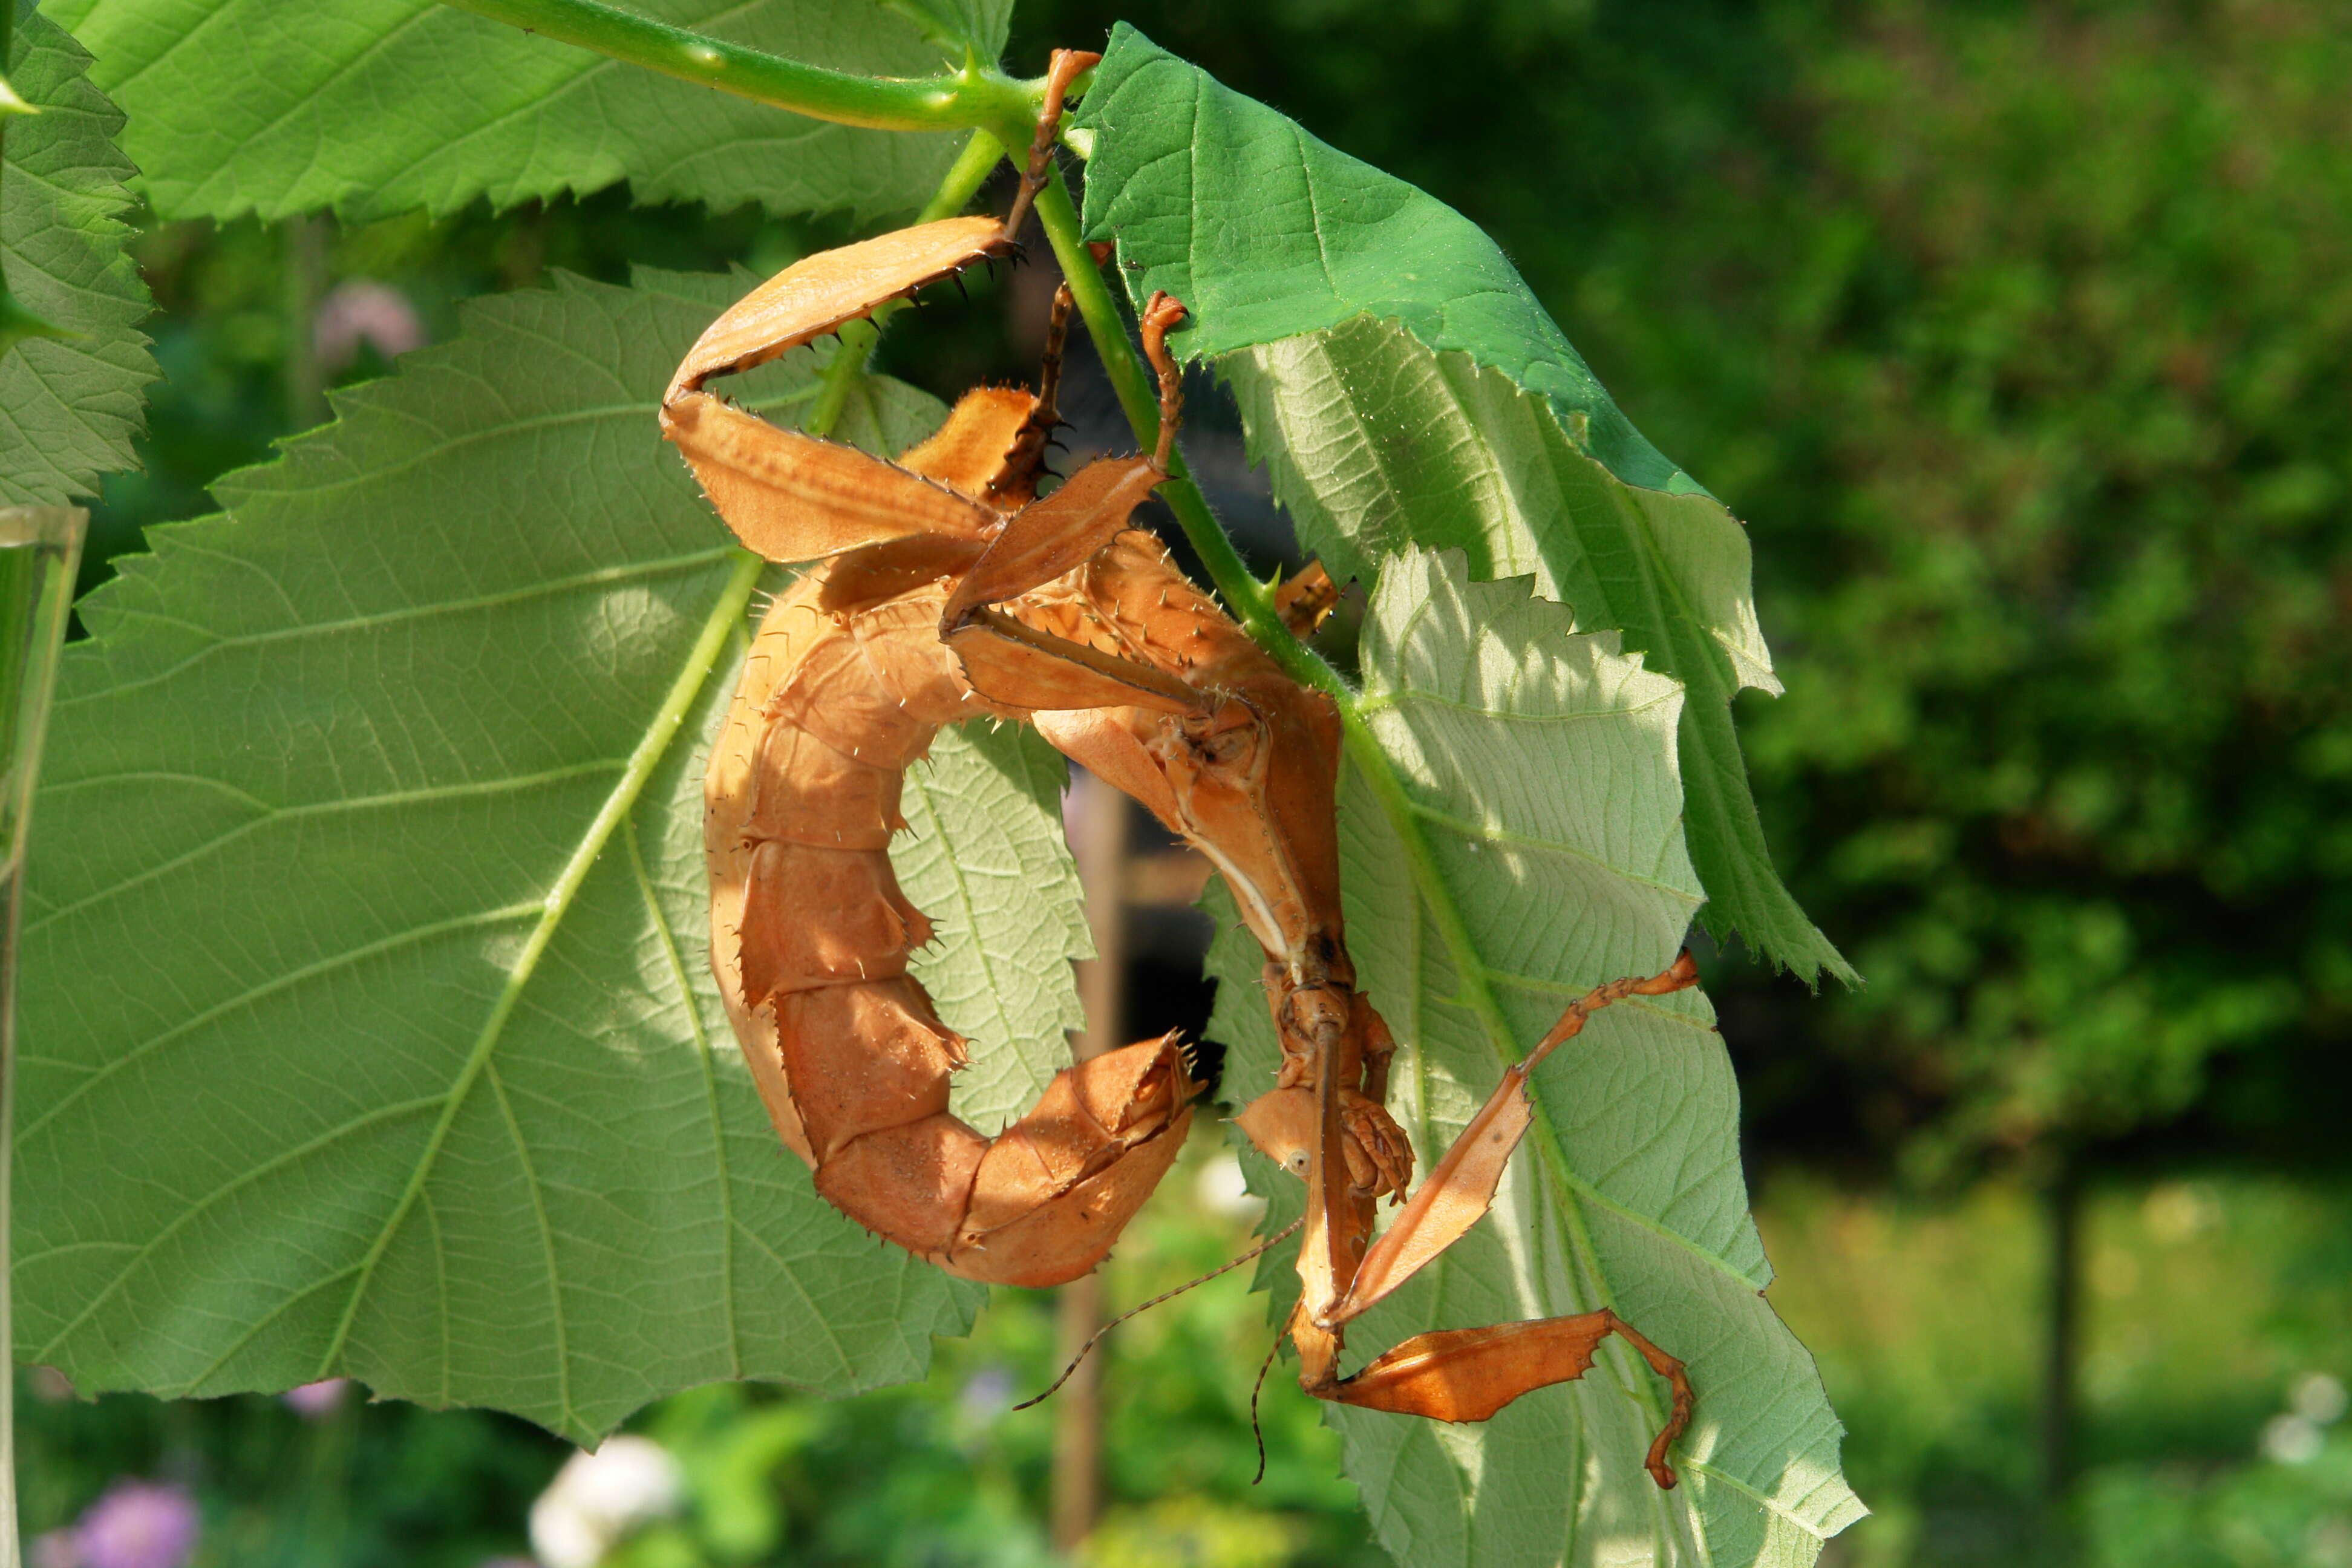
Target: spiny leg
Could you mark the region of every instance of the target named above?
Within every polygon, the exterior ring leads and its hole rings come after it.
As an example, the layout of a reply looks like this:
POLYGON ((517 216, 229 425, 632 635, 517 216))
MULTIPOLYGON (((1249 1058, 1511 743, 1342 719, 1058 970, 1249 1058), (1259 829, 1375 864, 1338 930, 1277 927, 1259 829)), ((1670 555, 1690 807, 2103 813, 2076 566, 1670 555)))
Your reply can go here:
POLYGON ((1186 308, 1163 290, 1155 290, 1140 318, 1140 336, 1147 359, 1155 372, 1159 391, 1159 426, 1152 466, 1163 478, 1169 473, 1175 434, 1181 420, 1182 399, 1181 374, 1165 346, 1168 332, 1182 323, 1188 315, 1186 308))
POLYGON ((1003 232, 1008 239, 1017 238, 1017 233, 1038 190, 1045 184, 1069 84, 1080 74, 1100 62, 1100 54, 1057 48, 1051 57, 1041 109, 1019 190, 1007 214, 1003 232))
POLYGON ((1057 284, 1051 306, 1042 360, 1036 405, 1037 416, 1048 431, 1060 423, 1057 405, 1058 386, 1063 366, 1069 321, 1074 307, 1074 295, 1066 279, 1057 284))
MULTIPOLYGON (((1474 1329, 1433 1331, 1411 1337, 1349 1378, 1319 1380, 1308 1392, 1338 1402, 1451 1420, 1484 1420, 1525 1392, 1582 1375, 1600 1340, 1616 1331, 1673 1387, 1673 1408, 1650 1449, 1646 1467, 1662 1489, 1675 1483, 1664 1452, 1687 1426, 1694 1400, 1684 1366, 1604 1308, 1593 1312, 1474 1329)), ((1610 982, 1574 1000, 1526 1059, 1513 1067, 1389 1227, 1372 1243, 1346 1288, 1313 1321, 1319 1331, 1334 1334, 1439 1256, 1489 1210, 1506 1164, 1529 1125, 1528 1074, 1551 1051, 1579 1034, 1594 1012, 1633 995, 1663 995, 1696 984, 1696 970, 1686 951, 1665 972, 1610 982)))
POLYGON ((1037 391, 1027 414, 1008 443, 997 473, 984 489, 990 503, 1008 510, 1034 497, 1046 449, 1056 443, 1053 434, 1063 423, 1056 405, 1073 296, 1066 281, 1056 286, 1049 321, 1037 391))
POLYGON ((1166 332, 1186 316, 1182 305, 1158 292, 1144 310, 1142 331, 1146 353, 1160 377, 1161 425, 1153 456, 1098 459, 1077 472, 1055 493, 1015 512, 945 602, 940 624, 941 638, 958 652, 976 689, 1008 705, 1049 710, 1138 703, 1172 712, 1195 711, 1204 701, 1192 688, 1163 671, 1029 628, 991 607, 1060 578, 1082 564, 1128 526, 1134 510, 1164 478, 1181 405, 1181 373, 1165 348, 1166 332))

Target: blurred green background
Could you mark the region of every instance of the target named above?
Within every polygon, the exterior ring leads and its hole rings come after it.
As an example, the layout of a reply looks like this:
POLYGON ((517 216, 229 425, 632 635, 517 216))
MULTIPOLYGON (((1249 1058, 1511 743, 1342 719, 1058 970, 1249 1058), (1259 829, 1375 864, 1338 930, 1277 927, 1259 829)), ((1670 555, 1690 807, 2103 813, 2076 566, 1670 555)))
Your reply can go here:
MULTIPOLYGON (((1870 977, 1866 990, 1814 996, 1731 948, 1706 966, 1747 1094, 1747 1152, 1783 1314, 1821 1360, 1870 1518, 1829 1547, 1837 1563, 2352 1565, 2352 5, 2325 2, 1904 4, 1868 0, 1253 0, 1249 5, 1022 0, 1009 65, 1024 72, 1122 18, 1340 146, 1435 192, 1494 232, 1639 426, 1750 525, 1762 616, 1790 695, 1740 699, 1741 730, 1774 853, 1809 911, 1870 977)), ((768 269, 847 231, 696 209, 637 209, 611 191, 575 203, 363 227, 164 226, 139 242, 161 311, 146 473, 109 482, 90 571, 150 523, 206 510, 205 484, 323 415, 322 385, 383 374, 402 346, 451 335, 465 296, 537 283, 552 266, 624 280, 629 264, 768 269)), ((107 1519, 192 1510, 204 1563, 477 1563, 529 1554, 528 1517, 569 1450, 508 1419, 339 1400, 74 1403, 37 1372, 26 1380, 24 1508, 52 1563, 102 1563, 107 1519)), ((833 1405, 731 1386, 680 1395, 632 1424, 674 1457, 682 1491, 606 1559, 616 1563, 1047 1564, 1053 1409, 1009 1413, 1055 1369, 1051 1302, 1007 1292, 972 1341, 943 1344, 929 1384, 833 1405)), ((1104 1565, 1375 1563, 1331 1438, 1279 1371, 1267 1385, 1267 1480, 1253 1490, 1247 1390, 1270 1337, 1243 1271, 1123 1329, 1105 1373, 1106 1511, 1076 1560, 1104 1565)), ((1108 1298, 1129 1304, 1233 1255, 1247 1236, 1210 1127, 1111 1268, 1108 1298)), ((1024 371, 1035 324, 984 306, 930 313, 884 348, 887 366, 942 393, 1024 371)), ((1129 1011, 1135 1034, 1205 1012, 1160 942, 1129 1011)))

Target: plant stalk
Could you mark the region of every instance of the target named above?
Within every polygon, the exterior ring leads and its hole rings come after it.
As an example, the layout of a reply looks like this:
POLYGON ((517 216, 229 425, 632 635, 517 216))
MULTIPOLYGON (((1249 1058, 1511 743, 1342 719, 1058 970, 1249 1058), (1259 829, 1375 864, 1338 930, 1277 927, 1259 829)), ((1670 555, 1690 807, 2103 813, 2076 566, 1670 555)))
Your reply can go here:
POLYGON ((916 79, 877 79, 824 68, 663 24, 596 0, 444 0, 455 7, 648 69, 820 120, 867 128, 899 131, 934 131, 1013 123, 1024 110, 1034 121, 1040 90, 976 64, 954 74, 916 79))

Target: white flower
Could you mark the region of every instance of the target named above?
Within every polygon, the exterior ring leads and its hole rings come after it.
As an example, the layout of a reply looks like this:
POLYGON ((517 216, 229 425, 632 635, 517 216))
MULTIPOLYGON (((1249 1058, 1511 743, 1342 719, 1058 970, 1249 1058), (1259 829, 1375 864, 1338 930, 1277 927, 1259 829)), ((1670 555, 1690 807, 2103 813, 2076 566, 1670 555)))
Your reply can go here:
POLYGON ((2290 1391, 2289 1401, 2293 1413, 2315 1425, 2325 1426, 2342 1417, 2347 1409, 2347 1394, 2344 1383, 2325 1372, 2312 1372, 2296 1378, 2290 1391))
POLYGON ((2264 1456, 2272 1460, 2291 1465, 2305 1464, 2317 1458, 2325 1444, 2325 1436, 2320 1427, 2303 1416, 2290 1414, 2274 1416, 2263 1427, 2260 1447, 2264 1456))
POLYGON ((683 1478, 677 1461, 659 1445, 646 1437, 624 1435, 610 1438, 594 1452, 576 1452, 533 1505, 530 1515, 530 1534, 534 1552, 545 1568, 593 1568, 623 1536, 646 1522, 675 1513, 682 1501, 683 1478))

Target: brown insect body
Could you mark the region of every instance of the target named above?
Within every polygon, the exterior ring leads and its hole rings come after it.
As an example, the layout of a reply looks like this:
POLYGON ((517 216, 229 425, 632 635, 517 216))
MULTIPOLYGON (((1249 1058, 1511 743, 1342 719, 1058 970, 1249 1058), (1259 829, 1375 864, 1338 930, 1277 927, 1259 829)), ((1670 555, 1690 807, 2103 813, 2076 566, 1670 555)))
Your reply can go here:
MULTIPOLYGON (((738 537, 772 561, 821 561, 765 616, 710 762, 706 795, 714 973, 771 1118, 828 1199, 874 1232, 965 1278, 1025 1285, 1059 1283, 1093 1268, 1176 1156, 1197 1090, 1173 1034, 1065 1068, 1027 1114, 992 1140, 948 1111, 948 1083, 966 1054, 906 967, 930 928, 900 891, 887 858, 904 774, 943 725, 984 716, 1029 722, 1058 750, 1140 802, 1213 860, 1266 955, 1265 984, 1283 1057, 1276 1083, 1238 1118, 1257 1146, 1308 1184, 1299 1301, 1289 1324, 1306 1391, 1324 1399, 1451 1420, 1481 1420, 1528 1390, 1581 1375, 1601 1339, 1617 1332, 1674 1385, 1675 1405, 1646 1460, 1660 1486, 1675 1484, 1664 1451, 1688 1421, 1692 1394, 1682 1367, 1610 1311, 1412 1336, 1352 1376, 1338 1372, 1346 1325, 1438 1255, 1487 1211, 1506 1163, 1531 1120, 1527 1074, 1601 1006, 1694 984, 1687 954, 1664 974, 1611 982, 1581 998, 1502 1084, 1408 1203, 1412 1150, 1383 1105, 1394 1041, 1357 984, 1341 929, 1335 803, 1341 724, 1330 699, 1295 681, 1128 520, 1169 471, 1181 384, 1164 342, 1183 307, 1157 295, 1142 313, 1143 346, 1160 380, 1160 433, 1152 454, 1097 460, 1035 500, 1070 296, 1060 292, 1040 392, 984 388, 964 397, 940 433, 889 462, 763 422, 701 390, 706 379, 762 363, 916 288, 1010 249, 995 224, 954 218, 808 258, 780 274, 716 321, 679 367, 661 422, 738 537), (1404 1203, 1385 1232, 1372 1234, 1379 1196, 1404 1203)), ((1276 608, 1298 630, 1328 608, 1332 584, 1313 567, 1279 592, 1276 608)), ((1020 207, 1041 176, 1075 56, 1058 55, 1020 207)))
MULTIPOLYGON (((1029 716, 976 692, 938 630, 951 584, 982 553, 978 541, 920 535, 858 548, 810 573, 766 615, 708 773, 706 842, 713 879, 713 954, 729 1007, 780 1134, 814 1167, 818 1190, 870 1229, 963 1277, 1023 1285, 1052 1284, 1091 1269, 1175 1156, 1195 1091, 1174 1038, 1132 1046, 1062 1072, 1030 1114, 991 1141, 947 1111, 949 1076, 966 1060, 963 1041, 942 1025, 906 963, 931 930, 899 890, 888 859, 905 768, 926 752, 940 726, 975 718, 1029 716)), ((975 449, 1016 447, 1035 400, 1024 394, 968 398, 939 437, 901 461, 982 502, 992 487, 956 468, 975 449)), ((1055 584, 1034 595, 1043 617, 1070 631, 1093 631, 1084 589, 1055 584)), ((1026 483, 991 473, 998 500, 1022 500, 1026 483)))

